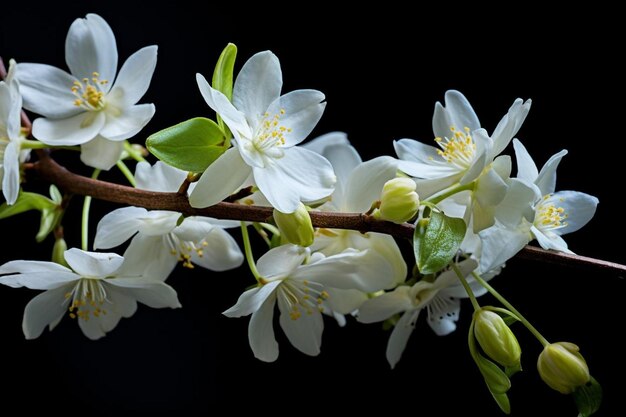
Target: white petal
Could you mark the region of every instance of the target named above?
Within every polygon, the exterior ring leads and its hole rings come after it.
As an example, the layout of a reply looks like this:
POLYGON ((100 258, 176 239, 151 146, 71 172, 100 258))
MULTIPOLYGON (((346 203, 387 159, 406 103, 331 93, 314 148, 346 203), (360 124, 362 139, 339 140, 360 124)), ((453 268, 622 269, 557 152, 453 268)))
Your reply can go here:
POLYGON ((503 227, 497 225, 487 229, 483 230, 479 233, 482 243, 482 253, 480 261, 480 272, 486 272, 505 263, 524 247, 532 238, 530 234, 530 227, 525 220, 520 227, 515 229, 511 229, 503 227))
POLYGON ((256 128, 256 124, 261 118, 272 102, 279 97, 282 86, 282 74, 278 58, 271 51, 263 51, 254 55, 244 64, 235 81, 233 91, 233 103, 235 107, 244 113, 253 129, 256 128))
POLYGON ((548 204, 553 203, 556 207, 560 207, 564 208, 565 212, 568 216, 565 221, 567 225, 561 229, 557 229, 556 233, 560 235, 574 232, 580 229, 590 221, 594 215, 599 201, 596 197, 584 193, 573 191, 559 191, 551 196, 548 200, 545 201, 541 204, 548 204))
POLYGON ((518 139, 513 139, 513 144, 515 152, 518 171, 517 176, 519 179, 527 181, 529 183, 534 183, 537 178, 539 174, 537 167, 527 150, 523 145, 518 139))
POLYGON ((260 287, 255 287, 242 293, 235 305, 223 312, 224 315, 228 317, 240 317, 252 314, 261 308, 266 301, 271 302, 273 307, 273 295, 276 288, 282 283, 279 279, 275 281, 272 281, 260 287))
POLYGON ((241 186, 252 170, 243 160, 237 148, 230 148, 207 168, 199 179, 196 186, 189 196, 189 202, 192 207, 201 208, 211 206, 218 203, 241 187, 241 186))
POLYGON ((248 138, 252 137, 252 131, 243 113, 236 109, 224 94, 212 88, 202 74, 196 74, 196 78, 199 89, 206 102, 216 113, 220 115, 231 130, 237 137, 237 132, 238 132, 248 138))
POLYGON ((440 102, 436 102, 432 120, 432 125, 434 136, 440 138, 449 137, 451 131, 450 129, 454 124, 448 112, 440 102))
POLYGON ((20 85, 20 92, 23 97, 23 105, 26 109, 38 114, 55 119, 64 119, 85 111, 74 104, 76 98, 71 89, 76 79, 66 72, 57 68, 48 65, 28 63, 19 63, 17 69, 20 85))
POLYGON ((81 144, 81 161, 85 164, 94 168, 105 170, 111 169, 120 160, 124 147, 124 142, 112 141, 100 136, 96 136, 95 138, 85 143, 81 144))
POLYGON ((318 154, 309 150, 297 147, 285 149, 283 158, 274 160, 274 163, 263 168, 253 168, 254 178, 260 190, 266 197, 273 207, 284 213, 291 213, 295 211, 300 201, 316 201, 332 194, 336 179, 330 162, 318 154))
POLYGON ((146 216, 148 211, 146 209, 137 207, 124 207, 113 211, 104 216, 97 225, 96 235, 94 241, 94 249, 108 249, 119 245, 129 239, 139 230, 141 219, 146 216))
POLYGON ((65 251, 64 256, 67 263, 76 273, 83 277, 102 278, 112 275, 122 264, 124 258, 114 253, 106 253, 88 252, 76 248, 72 248, 65 251))
POLYGON ((118 57, 115 36, 106 21, 96 14, 89 14, 83 19, 76 19, 70 27, 66 40, 65 46, 66 62, 72 73, 78 79, 86 78, 91 79, 94 71, 98 73, 101 80, 108 80, 107 92, 114 79, 117 69, 117 61, 118 57))
POLYGON ((137 188, 151 191, 172 192, 177 192, 183 182, 187 176, 187 172, 158 161, 152 166, 146 161, 137 163, 135 171, 135 177, 137 184, 137 188))
POLYGON ((508 187, 506 183, 496 171, 495 169, 489 168, 479 177, 473 194, 474 198, 483 206, 494 206, 501 202, 504 198, 508 187))
POLYGON ((496 209, 496 218, 506 226, 515 228, 524 218, 531 222, 534 217, 534 210, 532 206, 539 197, 537 193, 538 190, 533 186, 523 181, 516 179, 511 179, 508 184, 508 188, 505 196, 496 209))
POLYGON ((331 132, 317 137, 313 139, 302 145, 305 148, 327 157, 326 152, 327 147, 335 145, 343 145, 350 146, 350 143, 347 137, 347 133, 337 131, 335 132, 331 132))
POLYGON ((111 94, 121 94, 123 103, 127 106, 136 104, 146 92, 150 84, 157 62, 157 46, 154 45, 143 48, 136 52, 127 59, 123 65, 111 90, 111 94))
POLYGON ((235 239, 227 232, 222 229, 214 227, 200 244, 203 253, 200 257, 197 252, 192 252, 192 263, 214 271, 225 271, 239 267, 243 263, 244 257, 235 239))
MULTIPOLYGON (((469 102, 461 92, 454 90, 448 90, 445 94, 445 110, 449 113, 452 124, 455 128, 460 130, 468 127, 470 131, 480 128, 480 123, 476 114, 469 102)), ((450 127, 448 126, 448 131, 450 127)))
POLYGON ((525 102, 521 99, 516 99, 506 115, 502 118, 491 136, 493 141, 492 156, 497 156, 507 147, 513 137, 516 135, 524 121, 530 109, 532 102, 530 99, 525 102))
POLYGON ((380 254, 389 263, 393 271, 392 276, 394 284, 399 284, 405 281, 407 274, 407 267, 401 252, 396 242, 391 236, 377 233, 368 233, 369 240, 369 244, 375 254, 380 254))
MULTIPOLYGON (((451 286, 459 284, 459 279, 457 273, 453 269, 449 269, 441 274, 437 278, 432 286, 432 290, 443 290, 451 286)), ((469 258, 462 261, 457 264, 459 271, 463 277, 467 277, 473 271, 478 267, 478 263, 473 258, 469 258)))
POLYGON ((172 232, 176 227, 181 215, 180 213, 176 212, 160 210, 150 210, 141 219, 139 230, 140 233, 151 236, 160 236, 172 232))
POLYGON ((279 125, 287 129, 284 146, 289 147, 296 145, 303 141, 310 133, 318 123, 323 113, 326 104, 321 102, 325 99, 324 94, 316 90, 297 90, 286 94, 275 100, 267 109, 270 118, 276 115, 280 117, 279 121, 279 125))
POLYGON ((438 178, 427 180, 416 180, 416 191, 422 200, 423 199, 436 195, 438 193, 459 182, 463 175, 462 173, 458 173, 447 177, 438 178))
POLYGON ((123 289, 124 292, 129 294, 139 302, 153 308, 177 308, 181 307, 176 292, 173 288, 161 281, 143 278, 129 278, 119 277, 121 278, 106 279, 106 283, 123 289))
POLYGON ((541 192, 542 196, 555 192, 556 182, 556 171, 561 160, 567 154, 567 150, 562 150, 556 154, 551 157, 544 165, 541 170, 535 182, 541 192))
POLYGON ((553 232, 547 231, 543 231, 539 229, 534 226, 531 227, 531 232, 543 249, 550 250, 554 250, 572 254, 573 252, 569 250, 567 244, 560 236, 553 232))
POLYGON ((441 156, 437 153, 438 148, 433 146, 427 145, 412 139, 401 139, 393 142, 394 149, 399 159, 406 161, 419 163, 428 165, 432 165, 436 161, 442 160, 441 156))
POLYGON ((253 313, 249 324, 248 331, 249 343, 255 357, 260 360, 267 362, 273 362, 278 358, 279 350, 278 345, 275 339, 273 327, 273 316, 275 301, 275 295, 272 295, 261 304, 253 313))
POLYGON ((326 290, 329 295, 327 302, 333 312, 343 314, 350 314, 359 308, 368 298, 366 293, 356 290, 351 289, 345 290, 334 288, 327 288, 326 290))
POLYGON ((289 276, 297 267, 298 268, 310 253, 308 249, 295 245, 287 244, 271 249, 258 259, 257 264, 258 271, 264 278, 279 277, 289 276))
POLYGON ((24 287, 43 290, 57 288, 69 282, 78 280, 80 277, 67 268, 53 262, 31 261, 10 261, 0 267, 0 274, 5 276, 0 277, 0 284, 6 285, 15 288, 24 287))
POLYGON ((483 128, 473 132, 473 136, 476 146, 476 157, 459 182, 461 185, 467 184, 479 177, 487 165, 492 161, 488 159, 491 147, 491 141, 483 128))
POLYGON ((133 105, 122 109, 119 115, 117 111, 107 113, 106 122, 100 132, 100 135, 112 141, 120 141, 128 139, 134 136, 142 130, 149 122, 155 114, 155 106, 152 104, 142 104, 138 105, 133 105))
POLYGON ((177 254, 172 255, 170 246, 167 243, 168 235, 152 236, 138 234, 133 239, 124 254, 124 262, 117 272, 117 275, 129 277, 143 277, 153 280, 165 281, 169 276, 177 264, 178 260, 177 254))
POLYGON ((53 146, 67 146, 83 144, 95 138, 98 134, 104 125, 106 118, 104 112, 93 112, 85 111, 68 118, 60 119, 37 118, 33 123, 32 132, 35 137, 46 144, 53 146))
POLYGON ((317 356, 320 352, 322 332, 323 332, 323 321, 322 316, 318 310, 314 310, 310 313, 302 311, 298 319, 292 319, 290 314, 291 310, 287 302, 285 301, 287 296, 279 293, 278 296, 278 305, 280 312, 279 322, 282 328, 292 345, 305 354, 312 356, 317 356))
POLYGON ((4 151, 4 158, 2 184, 2 191, 5 197, 7 204, 11 205, 15 203, 19 192, 21 175, 20 174, 19 160, 20 154, 20 149, 18 143, 13 141, 9 142, 4 151))
POLYGON ((345 193, 345 209, 352 212, 363 213, 370 209, 372 204, 380 198, 383 187, 386 182, 396 177, 397 169, 397 161, 390 157, 384 155, 358 165, 352 172, 347 183, 345 193))
POLYGON ((410 287, 403 285, 392 291, 370 299, 363 303, 359 309, 358 314, 358 321, 364 323, 370 323, 383 321, 391 317, 396 314, 406 311, 411 310, 413 306, 409 295, 410 287))
POLYGON ((428 317, 427 321, 432 330, 439 336, 444 336, 449 334, 456 329, 456 321, 458 320, 460 311, 460 301, 455 298, 445 298, 437 296, 430 301, 428 312, 428 317))
POLYGON ((71 291, 72 287, 68 285, 49 290, 42 293, 33 298, 26 306, 22 324, 22 328, 26 339, 34 339, 40 336, 47 325, 50 325, 50 330, 52 330, 52 323, 56 322, 61 319, 68 309, 70 299, 65 297, 65 294, 71 291))
POLYGON ((386 351, 386 357, 392 369, 393 369, 400 359, 408 341, 415 327, 415 323, 421 310, 416 310, 412 311, 409 311, 404 314, 396 324, 390 336, 386 351))
MULTIPOLYGON (((341 186, 345 187, 349 179, 351 173, 362 161, 356 149, 350 145, 327 145, 321 155, 323 156, 331 163, 337 179, 336 188, 341 186)), ((309 149, 305 144, 304 148, 309 149)), ((337 195, 337 189, 334 194, 337 195)))

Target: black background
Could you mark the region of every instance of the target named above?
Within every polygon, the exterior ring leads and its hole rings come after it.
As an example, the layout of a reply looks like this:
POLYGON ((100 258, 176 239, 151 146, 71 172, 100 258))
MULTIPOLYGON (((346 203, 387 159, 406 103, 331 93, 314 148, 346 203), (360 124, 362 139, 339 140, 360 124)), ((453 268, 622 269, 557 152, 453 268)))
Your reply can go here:
MULTIPOLYGON (((491 131, 516 97, 533 98, 532 110, 519 136, 539 164, 564 147, 571 151, 559 168, 558 189, 582 190, 600 197, 599 211, 588 227, 566 239, 575 252, 623 263, 624 216, 620 201, 624 180, 623 69, 616 62, 624 50, 615 10, 464 10, 447 3, 442 10, 404 10, 389 4, 358 8, 345 15, 321 5, 265 3, 252 10, 242 4, 215 3, 192 7, 176 1, 165 8, 146 2, 137 3, 56 2, 40 8, 25 2, 3 5, 0 15, 0 54, 5 59, 45 63, 64 68, 64 38, 72 20, 94 11, 107 20, 117 36, 120 64, 143 45, 159 44, 159 60, 151 87, 142 101, 156 103, 157 115, 134 140, 143 141, 148 134, 191 117, 211 115, 195 86, 195 72, 210 76, 216 59, 227 41, 239 45, 238 66, 258 50, 271 49, 280 57, 285 80, 284 91, 313 87, 325 92, 329 106, 313 135, 343 129, 365 159, 393 153, 392 140, 404 137, 430 141, 432 107, 450 87, 461 90, 473 104, 484 127, 491 131)), ((89 342, 70 319, 34 341, 24 341, 20 326, 23 308, 36 292, 0 287, 0 407, 28 414, 42 410, 91 415, 198 415, 234 413, 249 408, 277 413, 347 411, 354 414, 379 408, 389 414, 407 409, 415 415, 499 414, 467 352, 466 336, 470 307, 465 305, 457 333, 438 339, 421 320, 397 369, 389 370, 384 355, 388 335, 377 325, 360 325, 350 320, 346 329, 327 319, 321 356, 312 359, 294 350, 277 327, 281 353, 278 362, 269 365, 254 359, 247 343, 247 319, 228 319, 221 315, 253 281, 245 268, 226 273, 177 270, 168 282, 177 289, 183 310, 152 310, 142 305, 132 319, 124 319, 104 340, 89 342)), ((568 340, 580 345, 595 377, 604 384, 606 399, 601 415, 622 413, 624 363, 622 345, 624 280, 613 275, 513 259, 494 284, 552 341, 568 340)), ((534 369, 540 347, 521 326, 515 330, 522 344, 524 372, 514 377, 510 394, 514 416, 546 415, 575 416, 572 400, 543 386, 534 369)), ((2 222, 1 263, 12 259, 47 259, 52 243, 34 244, 38 221, 37 215, 28 214, 2 222)), ((66 218, 68 245, 79 246, 80 199, 76 198, 66 218)), ((92 227, 113 205, 95 201, 92 227)), ((73 156, 60 158, 74 171, 89 173, 73 156)), ((103 179, 123 182, 123 178, 111 171, 103 179)))

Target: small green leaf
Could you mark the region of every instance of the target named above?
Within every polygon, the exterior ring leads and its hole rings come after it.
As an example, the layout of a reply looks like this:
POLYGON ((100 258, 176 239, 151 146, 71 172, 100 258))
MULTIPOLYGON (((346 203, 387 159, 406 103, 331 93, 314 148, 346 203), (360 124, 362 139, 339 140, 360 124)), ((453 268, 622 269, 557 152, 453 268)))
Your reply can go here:
POLYGON ((224 133, 216 123, 209 119, 197 117, 183 122, 160 131, 148 137, 146 144, 151 153, 167 164, 185 171, 196 172, 202 172, 226 150, 223 145, 224 139, 224 133))
POLYGON ((57 187, 53 184, 51 184, 49 188, 49 193, 51 198, 53 202, 60 206, 61 203, 63 198, 62 195, 57 187))
POLYGON ((13 205, 8 205, 4 202, 0 207, 0 219, 7 218, 31 210, 37 210, 42 211, 47 209, 50 210, 57 206, 53 201, 39 194, 26 192, 21 192, 13 205))
POLYGON ((213 88, 221 92, 230 100, 232 100, 233 84, 233 78, 234 66, 237 53, 237 47, 233 43, 229 43, 222 52, 218 60, 213 74, 212 83, 213 88))
POLYGON ((579 417, 588 417, 595 413, 600 407, 602 399, 602 389, 600 384, 592 377, 591 377, 590 381, 586 384, 576 389, 572 394, 579 412, 579 417))
POLYGON ((429 219, 423 219, 419 220, 416 226, 414 236, 414 251, 418 268, 421 274, 426 274, 436 273, 448 265, 457 252, 465 236, 466 226, 463 219, 450 217, 441 212, 437 212, 433 211, 429 219))
POLYGON ((507 394, 503 393, 497 394, 499 393, 490 392, 501 410, 506 414, 510 414, 511 410, 510 402, 507 394))

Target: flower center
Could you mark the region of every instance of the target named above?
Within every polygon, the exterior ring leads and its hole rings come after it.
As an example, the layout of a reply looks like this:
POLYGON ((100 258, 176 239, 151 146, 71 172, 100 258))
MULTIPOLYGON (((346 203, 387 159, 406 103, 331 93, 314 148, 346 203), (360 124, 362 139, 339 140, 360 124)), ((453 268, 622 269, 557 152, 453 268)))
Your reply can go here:
POLYGON ((97 111, 103 109, 105 106, 105 93, 101 90, 101 86, 108 84, 108 80, 100 80, 98 72, 93 72, 91 79, 87 78, 83 78, 82 82, 76 80, 71 88, 72 92, 76 98, 74 101, 74 105, 90 111, 97 111))
POLYGON ((437 150, 437 153, 449 163, 464 169, 469 168, 474 158, 474 154, 476 149, 476 145, 473 140, 468 127, 465 127, 463 131, 458 130, 453 126, 451 126, 452 138, 444 137, 443 139, 438 136, 435 140, 442 150, 437 150))
MULTIPOLYGON (((569 216, 565 211, 565 209, 556 205, 551 201, 547 201, 552 195, 546 195, 539 204, 536 209, 536 214, 535 216, 534 225, 541 230, 556 230, 567 226, 568 224, 566 220, 569 216)), ((559 201, 563 202, 565 198, 560 198, 559 201)))
POLYGON ((199 257, 203 257, 203 249, 209 244, 204 240, 197 243, 189 241, 181 241, 176 235, 169 233, 166 238, 172 255, 177 257, 178 261, 181 262, 183 267, 193 269, 194 267, 192 260, 192 254, 195 252, 199 257))
POLYGON ((285 279, 280 286, 281 295, 288 305, 290 318, 293 320, 299 319, 303 312, 310 316, 316 310, 323 313, 323 302, 329 298, 328 292, 323 289, 323 285, 318 283, 312 282, 306 280, 300 281, 285 279))
POLYGON ((105 289, 98 279, 81 278, 72 291, 65 294, 66 299, 71 297, 72 301, 68 309, 70 318, 79 318, 88 321, 92 315, 97 318, 101 315, 106 315, 107 311, 102 308, 103 304, 107 301, 107 295, 105 289))
POLYGON ((270 149, 281 146, 285 144, 285 135, 293 131, 291 129, 280 124, 280 119, 285 113, 285 109, 280 109, 279 113, 272 115, 268 113, 265 113, 257 129, 257 133, 253 140, 254 147, 260 152, 267 153, 270 149))

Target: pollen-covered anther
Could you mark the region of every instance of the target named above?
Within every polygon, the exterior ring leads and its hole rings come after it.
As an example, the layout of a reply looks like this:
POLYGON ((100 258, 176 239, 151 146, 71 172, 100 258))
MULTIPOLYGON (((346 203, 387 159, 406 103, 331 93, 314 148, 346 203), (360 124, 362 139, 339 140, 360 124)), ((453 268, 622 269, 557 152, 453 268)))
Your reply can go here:
POLYGON ((280 124, 281 117, 286 113, 284 109, 280 109, 278 113, 273 115, 266 112, 259 126, 259 129, 253 142, 255 146, 260 150, 280 145, 284 145, 286 141, 285 135, 292 132, 292 128, 286 127, 280 124))
POLYGON ((78 107, 82 107, 87 110, 94 111, 101 110, 105 105, 105 92, 100 88, 109 82, 106 80, 100 80, 98 72, 93 72, 91 79, 83 77, 82 82, 77 80, 72 84, 71 91, 76 98, 74 101, 74 105, 78 107))
POLYGON ((451 138, 445 137, 446 138, 436 137, 435 142, 442 148, 436 152, 447 162, 462 168, 468 168, 473 160, 476 149, 476 145, 470 133, 470 129, 466 127, 461 131, 452 126, 450 129, 452 133, 451 138))
POLYGON ((91 316, 98 318, 102 315, 106 315, 107 311, 101 307, 107 302, 106 289, 101 285, 100 280, 84 278, 79 281, 72 291, 65 294, 66 299, 72 299, 68 309, 70 318, 74 319, 78 318, 87 321, 89 320, 91 316))

